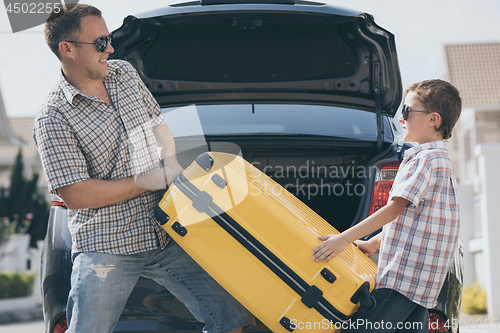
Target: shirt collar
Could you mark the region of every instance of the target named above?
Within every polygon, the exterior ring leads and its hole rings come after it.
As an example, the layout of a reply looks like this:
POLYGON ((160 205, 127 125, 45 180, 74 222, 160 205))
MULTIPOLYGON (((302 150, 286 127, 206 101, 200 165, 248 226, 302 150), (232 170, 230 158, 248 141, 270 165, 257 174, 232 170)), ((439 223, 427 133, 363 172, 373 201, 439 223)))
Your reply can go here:
POLYGON ((433 141, 422 144, 411 148, 406 150, 404 153, 404 159, 410 159, 416 155, 420 152, 426 150, 439 149, 448 150, 449 142, 445 140, 439 140, 437 141, 433 141))
POLYGON ((68 102, 73 105, 73 100, 76 95, 83 95, 81 92, 69 83, 64 75, 62 68, 61 67, 61 72, 59 84, 68 102))
MULTIPOLYGON (((68 82, 61 67, 61 72, 59 84, 68 102, 74 106, 75 106, 74 101, 75 96, 80 95, 88 98, 88 96, 84 95, 80 90, 76 88, 68 82)), ((103 79, 104 81, 111 80, 115 79, 122 74, 121 69, 117 66, 115 66, 112 62, 108 61, 108 74, 103 79)))

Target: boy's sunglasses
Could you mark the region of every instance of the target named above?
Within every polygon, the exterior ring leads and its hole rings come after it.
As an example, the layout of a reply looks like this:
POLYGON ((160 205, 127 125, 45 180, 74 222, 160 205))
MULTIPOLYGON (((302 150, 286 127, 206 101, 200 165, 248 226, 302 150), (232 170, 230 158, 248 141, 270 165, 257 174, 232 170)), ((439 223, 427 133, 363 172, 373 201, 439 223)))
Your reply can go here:
MULTIPOLYGON (((411 110, 409 106, 408 105, 404 105, 402 110, 402 114, 403 118, 405 121, 408 119, 410 111, 411 112, 415 112, 430 113, 435 113, 435 112, 429 111, 411 110)), ((443 120, 444 124, 448 126, 448 124, 440 114, 442 120, 443 120)), ((436 112, 437 113, 439 114, 440 113, 436 112)))
POLYGON ((67 40, 66 42, 76 43, 83 44, 95 45, 97 49, 98 52, 101 53, 107 48, 108 42, 111 46, 112 40, 112 35, 111 33, 107 36, 103 36, 98 38, 95 43, 89 43, 85 42, 73 41, 67 40))

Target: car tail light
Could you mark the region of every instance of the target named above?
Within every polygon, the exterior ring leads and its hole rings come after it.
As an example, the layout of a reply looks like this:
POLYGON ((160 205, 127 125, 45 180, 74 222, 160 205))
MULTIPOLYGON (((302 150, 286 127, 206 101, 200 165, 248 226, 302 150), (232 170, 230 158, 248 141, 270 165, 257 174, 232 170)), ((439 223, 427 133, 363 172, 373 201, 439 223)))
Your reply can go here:
POLYGON ((369 215, 373 214, 378 210, 386 205, 388 200, 389 194, 396 176, 400 163, 400 161, 390 161, 392 162, 381 163, 378 168, 378 169, 370 206, 369 215))
POLYGON ((67 322, 67 318, 66 316, 62 316, 57 322, 53 330, 53 333, 65 333, 68 328, 67 322))
POLYGON ((66 205, 63 200, 59 195, 52 194, 51 197, 51 202, 52 206, 59 206, 66 207, 66 205))
POLYGON ((449 332, 447 323, 443 316, 441 314, 434 312, 429 312, 429 333, 445 332, 449 332))

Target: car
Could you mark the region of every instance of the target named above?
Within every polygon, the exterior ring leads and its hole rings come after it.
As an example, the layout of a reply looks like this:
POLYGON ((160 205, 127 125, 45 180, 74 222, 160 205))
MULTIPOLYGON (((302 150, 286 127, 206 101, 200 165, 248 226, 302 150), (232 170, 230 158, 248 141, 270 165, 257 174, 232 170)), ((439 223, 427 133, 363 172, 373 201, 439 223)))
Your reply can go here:
MULTIPOLYGON (((385 204, 403 153, 411 145, 403 142, 401 130, 394 118, 401 105, 403 92, 394 36, 376 23, 371 15, 320 3, 297 0, 203 0, 176 4, 137 16, 128 16, 113 34, 114 53, 109 58, 126 60, 133 65, 160 105, 175 138, 179 162, 185 168, 203 151, 221 151, 239 154, 309 206, 338 230, 343 231, 370 215, 385 204)), ((70 287, 71 261, 71 239, 67 224, 67 209, 60 198, 54 197, 42 255, 41 280, 46 333, 64 332, 66 328, 66 302, 70 287)), ((202 326, 174 296, 153 281, 142 278, 135 285, 114 332, 200 332, 202 326)), ((429 312, 430 332, 456 332, 462 291, 462 248, 459 241, 436 307, 429 312)), ((259 320, 251 332, 270 332, 259 320)))

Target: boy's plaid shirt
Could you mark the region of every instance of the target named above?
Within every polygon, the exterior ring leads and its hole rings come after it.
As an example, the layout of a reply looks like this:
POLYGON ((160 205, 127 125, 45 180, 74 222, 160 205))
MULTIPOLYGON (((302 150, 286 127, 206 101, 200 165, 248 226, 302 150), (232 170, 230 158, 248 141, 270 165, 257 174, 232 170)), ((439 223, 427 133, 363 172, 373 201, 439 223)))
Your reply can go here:
MULTIPOLYGON (((86 96, 74 87, 61 75, 60 81, 50 93, 35 121, 33 136, 38 149, 51 193, 57 193, 57 188, 69 185, 89 179, 114 180, 148 173, 161 166, 152 127, 166 123, 160 108, 134 68, 128 62, 120 60, 110 60, 108 64, 108 74, 103 80, 114 106, 109 105, 98 98, 86 96)), ((162 191, 144 193, 132 199, 112 205, 95 209, 68 210, 68 223, 72 238, 72 253, 88 251, 116 254, 131 254, 157 248, 158 238, 162 247, 166 245, 167 237, 165 232, 155 221, 153 214, 154 207, 161 199, 162 191)))
POLYGON ((412 202, 400 215, 397 219, 383 227, 383 238, 380 249, 379 266, 377 277, 377 288, 388 288, 398 291, 414 302, 426 308, 433 308, 437 303, 437 298, 443 284, 452 259, 459 232, 459 208, 458 204, 456 180, 447 150, 448 141, 434 141, 417 146, 406 151, 404 157, 397 174, 389 199, 393 197, 400 197, 412 202))

